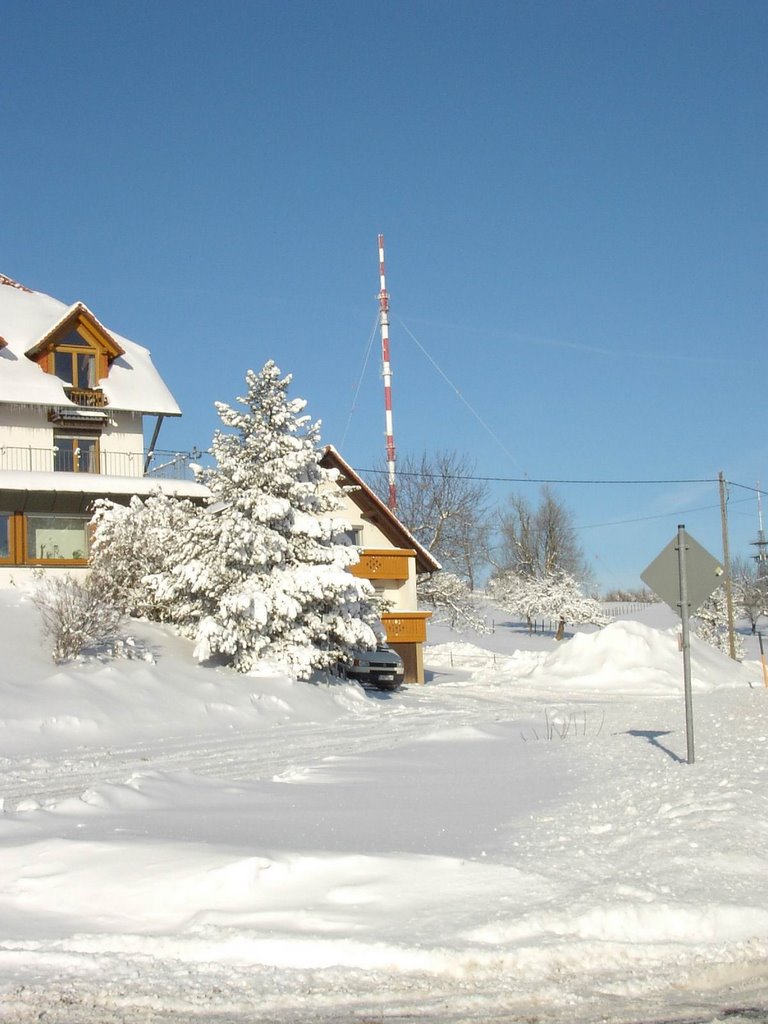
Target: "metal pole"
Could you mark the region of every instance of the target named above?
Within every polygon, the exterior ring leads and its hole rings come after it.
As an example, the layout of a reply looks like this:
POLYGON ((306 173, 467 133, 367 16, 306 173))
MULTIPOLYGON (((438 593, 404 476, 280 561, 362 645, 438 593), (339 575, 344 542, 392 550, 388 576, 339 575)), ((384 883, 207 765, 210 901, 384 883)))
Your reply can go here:
POLYGON ((386 280, 384 256, 384 235, 378 234, 380 288, 379 297, 382 352, 382 369, 385 399, 385 425, 388 474, 388 506, 394 513, 397 507, 395 465, 396 460, 393 428, 392 405, 392 391, 391 387, 392 377, 390 358, 389 331, 389 295, 386 288, 386 280))
POLYGON ((677 545, 678 557, 680 606, 682 626, 682 638, 684 678, 686 730, 687 746, 687 760, 689 764, 694 763, 694 743, 690 653, 690 640, 688 586, 685 550, 686 549, 684 525, 678 525, 677 545))
POLYGON ((737 661, 735 637, 734 610, 731 575, 726 500, 726 491, 724 475, 721 470, 719 477, 723 553, 724 583, 726 599, 729 652, 730 658, 737 661))

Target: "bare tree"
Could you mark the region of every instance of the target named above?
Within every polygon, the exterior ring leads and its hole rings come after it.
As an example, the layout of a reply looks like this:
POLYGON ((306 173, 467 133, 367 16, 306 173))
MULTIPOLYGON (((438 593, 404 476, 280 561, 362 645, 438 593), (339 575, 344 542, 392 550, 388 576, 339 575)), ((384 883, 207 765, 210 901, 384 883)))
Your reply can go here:
POLYGON ((97 588, 67 576, 48 578, 37 588, 31 599, 41 613, 44 632, 51 638, 53 659, 57 664, 75 658, 88 646, 114 643, 122 618, 122 612, 113 604, 106 600, 97 588))
POLYGON ((482 612, 478 610, 474 597, 466 582, 450 572, 441 571, 420 577, 417 586, 419 600, 431 606, 445 617, 453 628, 473 630, 480 634, 489 634, 492 630, 482 612))
MULTIPOLYGON (((424 452, 420 457, 407 456, 398 462, 397 477, 398 517, 410 531, 441 563, 443 568, 466 582, 470 590, 474 589, 478 575, 489 560, 490 518, 488 508, 488 489, 485 483, 474 478, 476 470, 475 461, 455 451, 443 451, 431 454, 424 452)), ((386 487, 386 472, 377 470, 371 486, 383 497, 386 487)))
POLYGON ((541 487, 538 505, 534 505, 522 494, 511 494, 508 510, 501 515, 501 542, 498 568, 529 577, 546 577, 561 570, 583 583, 589 583, 592 575, 576 536, 572 513, 547 484, 541 487))
POLYGON ((768 579, 764 576, 759 575, 759 566, 754 559, 737 556, 731 560, 730 570, 734 596, 736 604, 750 622, 752 633, 755 633, 758 620, 768 612, 768 579))

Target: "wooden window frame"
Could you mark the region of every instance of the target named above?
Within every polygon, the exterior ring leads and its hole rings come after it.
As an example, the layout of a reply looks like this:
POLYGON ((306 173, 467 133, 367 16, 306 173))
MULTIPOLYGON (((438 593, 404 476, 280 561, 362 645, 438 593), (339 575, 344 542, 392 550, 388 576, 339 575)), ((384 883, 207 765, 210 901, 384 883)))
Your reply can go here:
POLYGON ((18 518, 21 522, 21 558, 12 564, 42 567, 88 566, 89 562, 89 550, 91 538, 91 534, 88 528, 90 517, 75 515, 58 515, 42 512, 29 514, 18 514, 18 518), (28 542, 30 522, 38 518, 77 520, 82 522, 85 541, 85 555, 81 558, 41 558, 30 555, 28 542))
POLYGON ((95 474, 101 473, 101 455, 100 442, 101 436, 98 432, 79 431, 75 428, 54 428, 53 433, 54 459, 54 472, 76 472, 95 474), (72 449, 72 469, 56 469, 56 457, 58 453, 60 440, 70 440, 77 443, 72 449), (79 446, 81 441, 94 441, 94 456, 95 468, 85 469, 80 469, 79 446))
POLYGON ((55 363, 57 354, 69 354, 73 361, 71 382, 65 381, 65 387, 85 391, 98 391, 98 381, 108 376, 109 356, 98 336, 83 320, 75 324, 60 339, 51 341, 42 354, 35 357, 45 372, 57 377, 55 363), (77 379, 77 367, 75 356, 87 353, 94 359, 94 383, 80 383, 77 379), (75 333, 82 341, 82 345, 68 344, 65 339, 75 333))
POLYGON ((23 564, 23 558, 25 554, 25 537, 23 516, 17 512, 1 511, 0 515, 8 517, 8 541, 9 553, 7 557, 0 555, 0 565, 16 565, 23 564))

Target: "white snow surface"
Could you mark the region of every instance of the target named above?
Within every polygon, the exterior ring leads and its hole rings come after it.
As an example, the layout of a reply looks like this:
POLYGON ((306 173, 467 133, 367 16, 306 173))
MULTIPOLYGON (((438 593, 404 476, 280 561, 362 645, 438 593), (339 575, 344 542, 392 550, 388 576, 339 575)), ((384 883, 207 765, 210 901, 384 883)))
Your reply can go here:
POLYGON ((645 621, 622 621, 557 642, 502 620, 491 637, 459 636, 436 624, 426 654, 428 684, 385 695, 329 679, 298 684, 263 664, 246 676, 194 663, 190 644, 156 624, 130 623, 134 658, 108 661, 93 653, 60 667, 50 661, 28 593, 0 591, 0 792, 0 1021, 101 1022, 309 1022, 695 1021, 768 1019, 768 694, 758 660, 738 665, 693 639, 695 763, 687 764, 681 660, 673 616, 659 605, 645 621))

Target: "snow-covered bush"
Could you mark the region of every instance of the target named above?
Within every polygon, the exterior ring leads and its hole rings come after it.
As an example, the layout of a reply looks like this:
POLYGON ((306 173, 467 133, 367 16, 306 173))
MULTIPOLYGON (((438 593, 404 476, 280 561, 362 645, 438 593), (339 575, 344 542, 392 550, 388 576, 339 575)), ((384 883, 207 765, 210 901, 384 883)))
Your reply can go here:
MULTIPOLYGON (((725 654, 730 655, 730 650, 726 594, 724 587, 718 587, 701 607, 696 610, 692 623, 693 631, 697 636, 725 654)), ((742 638, 736 633, 734 639, 735 652, 737 660, 742 661, 745 653, 742 638)))
POLYGON ((122 619, 122 612, 88 584, 82 584, 70 577, 53 577, 40 584, 31 598, 41 614, 44 632, 52 641, 52 654, 54 661, 58 663, 77 657, 88 646, 113 643, 122 619))
POLYGON ((160 602, 151 581, 157 574, 170 570, 182 558, 182 549, 193 522, 200 514, 200 509, 188 501, 168 497, 158 492, 144 499, 134 496, 127 507, 106 499, 98 500, 92 522, 90 587, 128 614, 160 621, 176 619, 174 613, 160 602))
POLYGON ((455 574, 445 571, 419 576, 417 583, 417 594, 420 601, 431 606, 437 611, 443 612, 452 627, 469 628, 481 634, 491 633, 491 629, 484 617, 477 611, 474 594, 467 583, 455 574))
POLYGON ((528 575, 512 572, 500 573, 490 581, 488 589, 490 595, 501 607, 524 616, 530 627, 536 617, 548 618, 558 622, 556 639, 562 639, 566 623, 605 625, 608 621, 599 602, 584 595, 580 585, 573 577, 561 569, 544 575, 528 575))

